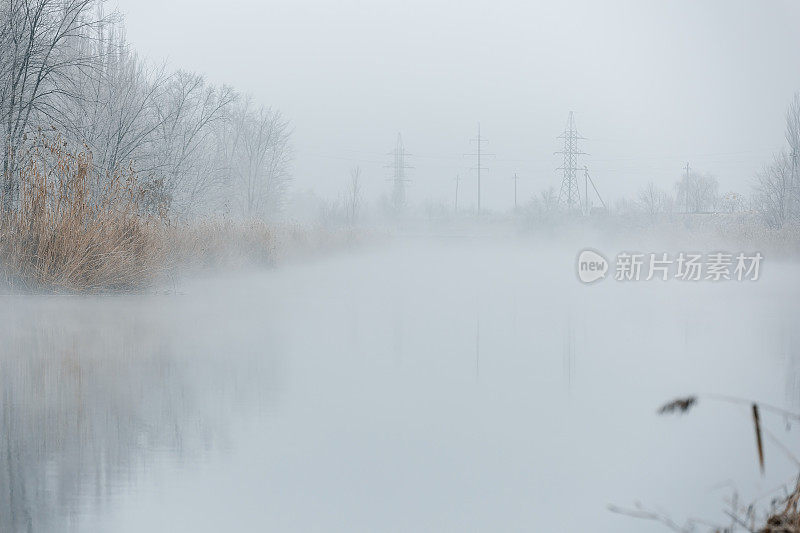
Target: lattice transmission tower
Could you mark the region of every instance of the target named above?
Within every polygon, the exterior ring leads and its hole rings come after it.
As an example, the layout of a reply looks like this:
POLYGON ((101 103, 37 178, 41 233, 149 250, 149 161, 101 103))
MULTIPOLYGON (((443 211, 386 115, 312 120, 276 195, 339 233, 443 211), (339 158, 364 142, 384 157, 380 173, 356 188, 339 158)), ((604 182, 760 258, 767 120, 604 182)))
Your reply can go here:
POLYGON ((558 154, 563 154, 563 165, 556 170, 562 170, 562 180, 559 195, 559 202, 569 210, 578 209, 583 209, 578 182, 578 155, 586 155, 578 149, 578 141, 585 139, 578 134, 575 124, 573 112, 570 111, 566 127, 563 133, 556 138, 563 139, 563 150, 555 153, 558 154))
POLYGON ((393 162, 386 168, 393 168, 393 177, 389 179, 393 182, 392 201, 395 210, 402 210, 406 204, 406 190, 405 183, 412 181, 406 178, 406 169, 414 168, 406 164, 406 158, 409 154, 405 150, 402 139, 401 134, 398 132, 395 149, 389 153, 393 158, 393 162))

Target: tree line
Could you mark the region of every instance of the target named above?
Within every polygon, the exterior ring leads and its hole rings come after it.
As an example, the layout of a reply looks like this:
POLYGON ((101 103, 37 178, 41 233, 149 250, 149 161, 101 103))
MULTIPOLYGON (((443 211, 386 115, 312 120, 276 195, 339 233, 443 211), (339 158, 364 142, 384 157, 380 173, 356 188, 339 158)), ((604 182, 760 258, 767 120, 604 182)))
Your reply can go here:
POLYGON ((197 73, 155 65, 138 56, 126 41, 124 22, 118 13, 106 13, 103 0, 2 0, 0 9, 0 137, 3 141, 2 164, 2 196, 5 209, 13 208, 19 185, 19 169, 43 135, 57 136, 76 150, 87 149, 99 177, 123 170, 133 171, 152 205, 183 219, 211 214, 246 217, 268 217, 280 209, 291 174, 290 124, 279 111, 255 103, 252 99, 227 86, 213 86, 197 73))
POLYGON ((688 213, 718 212, 731 214, 748 212, 756 214, 769 227, 777 228, 800 221, 800 188, 797 183, 800 178, 799 160, 800 156, 800 93, 796 93, 786 111, 785 135, 786 145, 772 156, 772 161, 768 163, 756 174, 751 194, 747 196, 734 192, 719 194, 718 180, 713 176, 687 170, 676 185, 674 197, 660 190, 651 183, 641 190, 635 206, 653 217, 661 213, 678 211, 688 213))
MULTIPOLYGON (((771 160, 755 175, 749 195, 731 191, 720 193, 719 181, 714 175, 699 172, 688 167, 675 184, 672 191, 660 188, 652 181, 642 188, 634 198, 624 198, 617 201, 611 208, 612 213, 625 216, 645 217, 654 221, 672 214, 751 214, 768 227, 777 228, 800 223, 800 91, 794 95, 786 111, 785 132, 786 145, 773 155, 771 160)), ((527 207, 534 219, 541 219, 563 211, 556 190, 552 187, 534 196, 527 207)))

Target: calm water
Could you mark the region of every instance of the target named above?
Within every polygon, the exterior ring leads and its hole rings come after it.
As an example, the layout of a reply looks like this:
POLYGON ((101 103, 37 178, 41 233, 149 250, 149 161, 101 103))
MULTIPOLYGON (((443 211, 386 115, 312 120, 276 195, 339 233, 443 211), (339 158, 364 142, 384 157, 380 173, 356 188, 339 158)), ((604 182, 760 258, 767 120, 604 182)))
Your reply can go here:
MULTIPOLYGON (((654 415, 659 404, 682 393, 711 392, 751 397, 800 411, 798 352, 800 345, 800 289, 796 265, 765 262, 761 281, 748 284, 619 283, 607 280, 591 288, 578 284, 572 268, 578 248, 508 241, 411 239, 392 244, 232 278, 206 279, 180 285, 176 293, 119 297, 0 297, 0 530, 5 531, 628 531, 664 531, 660 526, 608 512, 607 504, 661 508, 679 522, 688 517, 718 519, 734 487, 744 500, 760 496, 797 473, 797 466, 769 440, 766 447, 766 476, 759 474, 748 408, 703 402, 689 416, 664 418, 654 415)), ((784 421, 765 414, 767 428, 797 452, 797 429, 787 433, 784 421)))

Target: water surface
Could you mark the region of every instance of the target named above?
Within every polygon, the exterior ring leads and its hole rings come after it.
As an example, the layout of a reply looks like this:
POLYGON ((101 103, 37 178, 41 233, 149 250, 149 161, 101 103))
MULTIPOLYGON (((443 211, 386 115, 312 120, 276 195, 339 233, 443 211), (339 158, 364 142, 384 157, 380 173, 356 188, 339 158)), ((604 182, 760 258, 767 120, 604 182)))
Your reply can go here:
MULTIPOLYGON (((679 522, 691 517, 722 521, 725 500, 735 488, 744 500, 761 496, 796 473, 796 464, 768 440, 765 477, 759 476, 748 408, 703 402, 687 417, 656 417, 659 404, 682 393, 711 392, 754 398, 797 410, 799 289, 795 265, 765 262, 762 279, 754 283, 604 282, 588 287, 577 282, 573 269, 578 248, 513 240, 413 238, 271 270, 188 281, 165 294, 95 297, 3 297, 0 312, 0 531, 527 531, 663 531, 660 526, 610 513, 607 504, 660 508, 679 522)), ((790 446, 797 440, 782 420, 765 415, 767 429, 790 446)))

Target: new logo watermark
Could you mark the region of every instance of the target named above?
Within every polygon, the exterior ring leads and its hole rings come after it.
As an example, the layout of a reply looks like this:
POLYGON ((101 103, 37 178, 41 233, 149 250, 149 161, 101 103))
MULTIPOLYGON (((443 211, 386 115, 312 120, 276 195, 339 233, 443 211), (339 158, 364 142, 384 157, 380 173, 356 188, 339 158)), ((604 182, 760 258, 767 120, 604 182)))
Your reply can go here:
MULTIPOLYGON (((672 279, 685 282, 704 281, 755 281, 759 279, 763 255, 759 252, 739 253, 718 252, 706 253, 682 252, 671 255, 665 252, 650 253, 620 252, 615 258, 613 278, 617 281, 647 281, 656 280, 667 281, 672 279)), ((580 281, 589 284, 604 279, 610 268, 609 261, 600 253, 591 249, 584 249, 579 253, 577 263, 577 273, 580 281)))
POLYGON ((599 253, 591 249, 587 249, 580 252, 578 256, 578 276, 581 282, 586 283, 592 283, 604 278, 609 268, 609 264, 605 257, 599 253))

